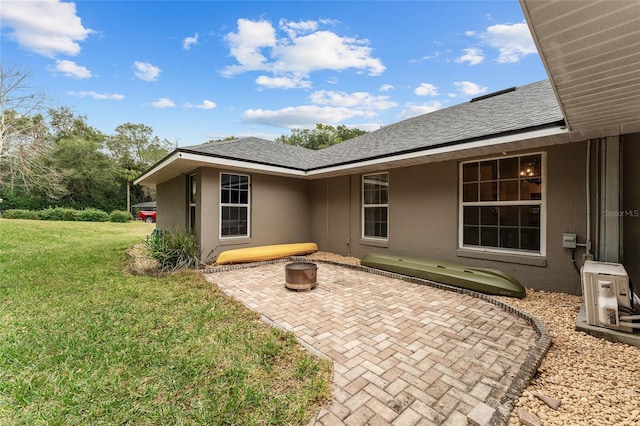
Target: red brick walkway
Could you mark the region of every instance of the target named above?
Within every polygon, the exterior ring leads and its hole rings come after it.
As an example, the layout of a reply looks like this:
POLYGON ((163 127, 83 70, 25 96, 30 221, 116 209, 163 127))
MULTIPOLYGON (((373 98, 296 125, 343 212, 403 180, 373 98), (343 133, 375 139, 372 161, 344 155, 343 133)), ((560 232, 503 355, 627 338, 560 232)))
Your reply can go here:
POLYGON ((332 264, 318 263, 318 286, 309 292, 295 292, 284 288, 284 263, 274 263, 247 268, 207 273, 206 278, 217 285, 225 292, 261 314, 274 324, 294 333, 304 345, 332 359, 334 364, 333 402, 317 415, 316 425, 416 425, 468 425, 467 415, 476 407, 504 411, 514 380, 522 376, 523 366, 538 341, 538 334, 527 321, 483 299, 332 264))

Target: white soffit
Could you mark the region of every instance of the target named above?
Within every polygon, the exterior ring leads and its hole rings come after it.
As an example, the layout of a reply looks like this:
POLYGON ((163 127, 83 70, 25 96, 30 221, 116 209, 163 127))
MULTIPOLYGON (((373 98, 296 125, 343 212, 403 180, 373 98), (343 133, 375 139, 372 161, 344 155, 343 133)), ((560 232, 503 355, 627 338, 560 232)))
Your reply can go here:
POLYGON ((564 114, 570 130, 580 134, 586 139, 629 133, 640 132, 640 0, 585 0, 563 1, 520 0, 525 17, 564 114))

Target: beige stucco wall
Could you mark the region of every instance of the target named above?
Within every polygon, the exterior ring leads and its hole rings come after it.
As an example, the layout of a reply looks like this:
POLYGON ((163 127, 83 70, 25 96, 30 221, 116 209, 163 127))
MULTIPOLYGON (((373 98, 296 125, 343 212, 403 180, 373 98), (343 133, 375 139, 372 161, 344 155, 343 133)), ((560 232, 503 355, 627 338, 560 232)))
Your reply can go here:
POLYGON ((201 259, 207 263, 212 257, 218 254, 214 251, 218 245, 217 241, 219 233, 219 171, 209 168, 201 168, 196 171, 196 232, 201 252, 201 259))
MULTIPOLYGON (((250 202, 250 238, 233 238, 219 239, 219 177, 222 170, 210 168, 204 168, 197 171, 199 177, 197 217, 199 241, 203 260, 210 262, 222 251, 231 249, 274 244, 305 242, 309 241, 309 231, 310 227, 308 182, 303 180, 256 174, 249 174, 251 181, 250 202)), ((247 174, 237 172, 225 171, 232 173, 247 174)))
MULTIPOLYGON (((350 254, 351 227, 353 223, 357 227, 359 222, 350 219, 350 203, 351 195, 350 184, 351 176, 342 176, 337 178, 324 179, 310 182, 310 238, 326 251, 346 255, 350 254)), ((358 197, 357 188, 354 196, 358 197)))
MULTIPOLYGON (((580 243, 586 242, 586 141, 553 146, 526 152, 545 152, 547 168, 546 181, 547 207, 546 256, 540 257, 485 255, 458 249, 458 161, 450 161, 388 170, 390 186, 389 241, 381 244, 361 239, 361 174, 310 181, 251 173, 251 238, 220 240, 219 235, 219 169, 203 168, 194 170, 198 187, 196 217, 196 226, 203 259, 211 261, 223 250, 261 245, 310 241, 317 242, 321 250, 358 257, 370 252, 427 257, 477 266, 492 267, 514 275, 527 287, 580 294, 580 280, 571 261, 571 250, 562 248, 562 232, 575 232, 580 243)), ((624 135, 623 150, 623 246, 622 261, 633 282, 640 283, 640 212, 640 187, 638 183, 637 166, 640 162, 640 134, 624 135)), ((184 229, 188 226, 187 189, 188 174, 157 185, 158 229, 184 229)), ((596 211, 598 207, 596 197, 592 192, 592 239, 594 251, 597 255, 596 211)), ((581 267, 585 248, 579 246, 575 253, 576 265, 581 267)), ((597 182, 595 165, 592 161, 592 190, 597 182)), ((523 152, 507 152, 512 156, 523 152)), ((593 158, 596 149, 592 146, 593 158)))
POLYGON ((252 238, 257 245, 302 242, 309 242, 309 227, 310 229, 308 182, 303 180, 264 175, 253 175, 252 180, 252 238))
POLYGON ((182 230, 186 229, 187 223, 186 208, 180 208, 177 206, 185 206, 187 197, 186 192, 186 177, 182 175, 175 178, 157 185, 156 189, 157 193, 157 228, 171 230, 182 230))
POLYGON ((182 175, 158 185, 157 207, 158 215, 157 227, 161 229, 174 230, 185 230, 188 225, 187 184, 189 174, 194 174, 197 186, 196 205, 196 231, 203 261, 212 262, 221 251, 237 248, 274 244, 302 242, 310 242, 310 214, 308 181, 257 174, 251 174, 251 192, 250 217, 251 237, 245 238, 219 239, 219 178, 221 170, 210 168, 199 168, 188 174, 182 175))
MULTIPOLYGON (((547 211, 546 256, 540 257, 481 255, 476 252, 458 250, 458 161, 451 161, 389 170, 389 239, 387 245, 371 244, 361 239, 360 175, 353 175, 348 178, 350 185, 346 185, 346 178, 323 179, 312 183, 312 226, 311 237, 319 243, 320 249, 358 257, 370 252, 433 258, 476 266, 496 268, 513 275, 527 287, 571 293, 580 293, 580 279, 571 262, 571 250, 562 248, 562 232, 577 232, 579 242, 585 242, 586 215, 585 165, 586 144, 582 142, 555 146, 527 152, 547 152, 547 211), (350 189, 352 196, 348 203, 350 189), (351 241, 350 247, 344 241, 351 241)), ((584 250, 580 248, 576 250, 576 258, 580 267, 584 250)), ((509 152, 508 156, 525 152, 509 152)))
POLYGON ((640 133, 624 136, 623 143, 623 209, 624 213, 623 222, 623 246, 622 261, 631 279, 634 284, 635 292, 640 295, 640 133))

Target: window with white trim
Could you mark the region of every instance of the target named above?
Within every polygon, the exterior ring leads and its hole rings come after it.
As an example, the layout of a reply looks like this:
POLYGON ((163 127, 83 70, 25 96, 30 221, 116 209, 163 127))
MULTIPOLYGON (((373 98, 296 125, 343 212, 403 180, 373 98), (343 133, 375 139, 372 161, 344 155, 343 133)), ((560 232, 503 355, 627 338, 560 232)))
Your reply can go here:
POLYGON ((545 155, 540 153, 461 163, 460 169, 461 196, 460 233, 461 246, 544 254, 545 197, 544 190, 545 155))
POLYGON ((249 192, 250 188, 250 176, 226 173, 220 173, 220 234, 221 238, 240 237, 248 237, 250 226, 249 220, 250 196, 249 192))
POLYGON ((362 218, 363 228, 362 232, 363 238, 388 239, 388 212, 389 208, 388 201, 388 172, 379 174, 363 175, 362 186, 362 218))

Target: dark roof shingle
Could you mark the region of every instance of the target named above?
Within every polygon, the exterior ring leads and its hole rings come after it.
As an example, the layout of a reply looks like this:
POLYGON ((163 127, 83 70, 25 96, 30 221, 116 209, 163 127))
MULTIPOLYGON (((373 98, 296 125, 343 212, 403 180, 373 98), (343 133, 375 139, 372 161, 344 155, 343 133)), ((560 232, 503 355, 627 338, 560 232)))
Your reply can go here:
POLYGON ((524 132, 533 129, 560 125, 564 119, 549 81, 545 80, 471 102, 464 103, 398 122, 322 150, 316 151, 252 137, 232 141, 206 144, 181 148, 179 151, 254 163, 277 166, 300 170, 311 170, 341 164, 348 164, 407 152, 424 151, 428 156, 428 149, 509 134, 524 132))
POLYGON ((207 143, 205 144, 180 148, 179 151, 184 152, 190 152, 203 155, 249 162, 253 163, 285 167, 294 169, 305 170, 312 164, 312 159, 315 152, 311 150, 286 144, 253 137, 247 137, 231 141, 207 143))
POLYGON ((516 90, 480 100, 457 105, 395 123, 321 151, 321 158, 316 158, 314 169, 331 165, 349 163, 406 152, 424 150, 441 146, 462 143, 467 141, 491 137, 559 123, 563 117, 550 84, 547 80, 516 88, 516 90))

